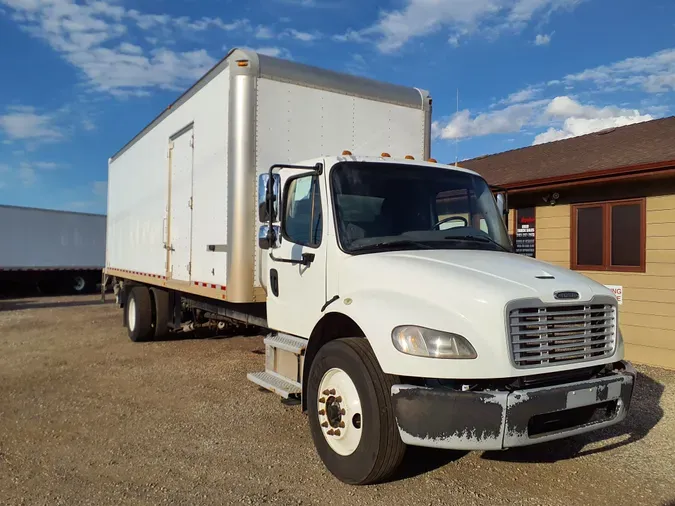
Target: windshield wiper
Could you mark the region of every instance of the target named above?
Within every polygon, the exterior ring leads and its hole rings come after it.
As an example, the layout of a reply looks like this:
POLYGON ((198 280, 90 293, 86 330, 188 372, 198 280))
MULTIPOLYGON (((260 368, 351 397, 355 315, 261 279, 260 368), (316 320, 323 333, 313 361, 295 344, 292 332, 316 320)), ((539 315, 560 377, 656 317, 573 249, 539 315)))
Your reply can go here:
POLYGON ((456 236, 446 236, 445 239, 453 239, 467 241, 471 241, 485 243, 489 243, 494 245, 501 249, 501 250, 506 252, 510 252, 510 250, 499 243, 490 237, 486 236, 462 235, 456 236))
POLYGON ((397 245, 416 246, 425 249, 430 249, 434 247, 434 246, 421 242, 408 239, 398 239, 394 240, 381 241, 376 243, 370 244, 366 244, 362 246, 358 246, 352 250, 355 251, 363 251, 367 250, 376 249, 386 246, 399 246, 397 245))

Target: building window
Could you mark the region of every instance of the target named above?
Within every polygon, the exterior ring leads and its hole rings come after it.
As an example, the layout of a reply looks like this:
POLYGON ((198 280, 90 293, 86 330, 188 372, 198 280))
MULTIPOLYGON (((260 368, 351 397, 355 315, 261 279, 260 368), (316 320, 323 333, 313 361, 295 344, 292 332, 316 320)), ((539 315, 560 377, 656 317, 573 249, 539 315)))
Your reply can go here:
POLYGON ((604 271, 645 272, 645 235, 646 224, 644 199, 625 200, 578 205, 572 205, 571 246, 571 267, 577 270, 604 271))

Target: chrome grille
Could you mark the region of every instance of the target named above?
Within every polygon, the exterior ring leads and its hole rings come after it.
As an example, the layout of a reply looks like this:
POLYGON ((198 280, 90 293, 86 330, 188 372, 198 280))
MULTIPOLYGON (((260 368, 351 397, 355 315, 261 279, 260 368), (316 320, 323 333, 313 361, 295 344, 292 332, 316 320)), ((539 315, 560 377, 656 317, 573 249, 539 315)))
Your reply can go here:
POLYGON ((616 320, 616 307, 610 304, 589 304, 587 305, 543 306, 512 309, 509 313, 509 334, 513 359, 516 366, 522 368, 538 367, 596 360, 610 355, 614 352, 616 320))

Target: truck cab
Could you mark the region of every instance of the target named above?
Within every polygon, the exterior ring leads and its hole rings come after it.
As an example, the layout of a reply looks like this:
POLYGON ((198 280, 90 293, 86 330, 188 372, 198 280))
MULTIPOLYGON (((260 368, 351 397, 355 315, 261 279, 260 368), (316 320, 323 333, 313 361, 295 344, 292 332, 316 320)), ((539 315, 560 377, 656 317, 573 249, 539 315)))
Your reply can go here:
POLYGON ((488 183, 476 172, 430 161, 355 156, 345 151, 341 156, 313 159, 293 165, 275 165, 259 180, 259 246, 263 253, 259 269, 267 295, 267 323, 274 332, 267 339, 266 372, 248 375, 251 380, 287 397, 300 394, 318 453, 331 472, 347 483, 372 483, 392 474, 402 459, 406 445, 468 450, 493 450, 522 446, 578 434, 621 422, 629 406, 636 372, 624 359, 616 299, 608 288, 582 275, 514 253, 503 218, 508 211, 502 194, 497 200, 488 183))

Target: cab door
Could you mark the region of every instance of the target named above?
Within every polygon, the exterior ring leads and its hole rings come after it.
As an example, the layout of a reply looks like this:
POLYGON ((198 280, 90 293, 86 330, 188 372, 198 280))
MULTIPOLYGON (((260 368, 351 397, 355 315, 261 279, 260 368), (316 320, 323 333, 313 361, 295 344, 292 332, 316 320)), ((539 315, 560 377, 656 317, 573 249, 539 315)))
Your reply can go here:
POLYGON ((299 171, 292 171, 290 176, 284 180, 282 195, 280 236, 274 248, 263 252, 267 256, 271 250, 273 258, 267 258, 266 264, 267 308, 268 325, 276 330, 303 337, 309 337, 315 324, 320 317, 322 308, 326 301, 326 256, 327 243, 324 224, 325 212, 327 203, 325 177, 315 172, 299 171))

